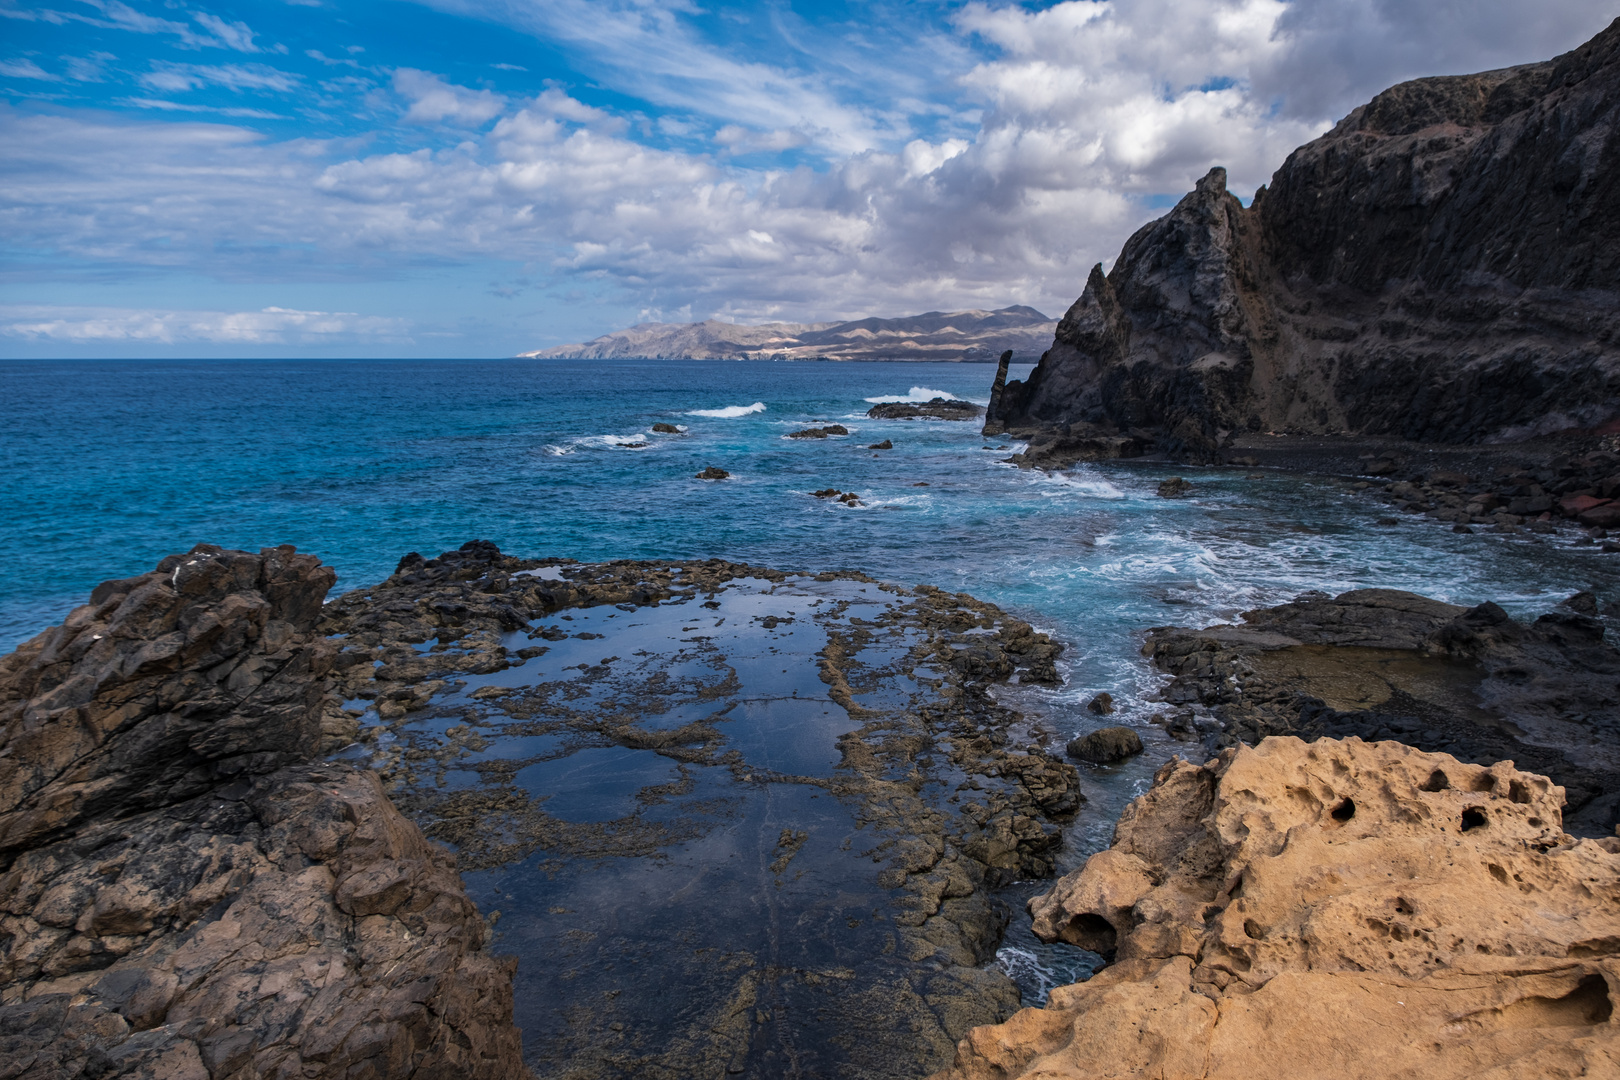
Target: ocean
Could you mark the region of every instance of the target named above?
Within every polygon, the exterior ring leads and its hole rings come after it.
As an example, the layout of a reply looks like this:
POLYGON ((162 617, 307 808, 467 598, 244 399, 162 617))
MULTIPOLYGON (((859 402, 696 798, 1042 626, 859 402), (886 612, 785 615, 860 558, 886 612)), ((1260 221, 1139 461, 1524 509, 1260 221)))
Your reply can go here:
MULTIPOLYGON (((903 585, 927 583, 996 603, 1064 642, 1061 689, 1020 688, 1016 705, 1042 714, 1063 737, 1100 726, 1083 705, 1104 690, 1121 705, 1109 722, 1137 726, 1149 751, 1125 766, 1081 771, 1089 804, 1066 839, 1060 872, 1107 844, 1117 813, 1180 745, 1146 722, 1160 678, 1139 654, 1144 630, 1167 624, 1207 624, 1314 589, 1400 588, 1463 604, 1494 600, 1519 617, 1535 616, 1582 588, 1613 597, 1620 560, 1537 535, 1459 535, 1422 517, 1379 526, 1388 509, 1337 478, 1127 462, 1082 465, 1052 476, 1005 463, 1018 444, 979 435, 977 422, 869 420, 872 403, 950 396, 987 401, 991 365, 645 361, 108 361, 0 363, 6 418, 0 454, 8 495, 0 526, 0 644, 7 650, 60 619, 102 579, 135 575, 199 541, 251 549, 289 542, 336 567, 341 591, 380 581, 408 551, 432 555, 478 537, 524 557, 725 559, 788 570, 856 570, 903 585), (1191 480, 1191 498, 1161 499, 1155 489, 1170 474, 1191 480), (837 422, 849 436, 794 441, 789 432, 837 422), (854 507, 810 494, 828 487, 857 494, 854 507), (711 465, 731 473, 723 482, 693 478, 711 465), (653 433, 654 423, 677 425, 677 434, 653 433)), ((1084 958, 1042 949, 1016 919, 1000 958, 1030 1003, 1083 970, 1084 958)))

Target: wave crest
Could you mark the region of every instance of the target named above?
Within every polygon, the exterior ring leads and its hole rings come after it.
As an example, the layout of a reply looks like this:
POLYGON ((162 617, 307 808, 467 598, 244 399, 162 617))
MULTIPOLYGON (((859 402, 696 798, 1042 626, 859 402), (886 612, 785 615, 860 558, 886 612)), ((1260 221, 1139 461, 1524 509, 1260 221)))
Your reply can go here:
POLYGON ((738 418, 747 415, 766 411, 766 405, 762 402, 757 401, 749 406, 732 406, 715 409, 687 410, 686 415, 698 416, 714 418, 738 418))
POLYGON ((954 399, 955 395, 951 393, 914 385, 906 395, 892 395, 865 397, 864 401, 875 404, 896 403, 926 403, 936 398, 954 399))

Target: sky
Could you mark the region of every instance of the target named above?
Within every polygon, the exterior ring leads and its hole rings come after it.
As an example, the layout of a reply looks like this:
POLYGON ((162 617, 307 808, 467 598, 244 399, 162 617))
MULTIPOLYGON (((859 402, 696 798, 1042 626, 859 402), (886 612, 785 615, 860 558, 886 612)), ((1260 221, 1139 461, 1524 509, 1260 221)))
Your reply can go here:
POLYGON ((1245 200, 1300 145, 1394 81, 1544 60, 1589 39, 1620 12, 1606 0, 1069 0, 1065 2, 581 0, 0 0, 0 357, 495 357, 577 341, 645 321, 820 321, 1028 303, 1056 317, 1074 301, 1089 271, 1217 164, 1245 200))

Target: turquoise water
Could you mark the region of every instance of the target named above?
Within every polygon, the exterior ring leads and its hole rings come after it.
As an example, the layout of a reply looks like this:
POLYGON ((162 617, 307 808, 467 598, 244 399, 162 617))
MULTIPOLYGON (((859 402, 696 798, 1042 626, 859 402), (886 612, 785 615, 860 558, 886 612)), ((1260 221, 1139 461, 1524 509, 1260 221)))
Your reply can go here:
POLYGON ((675 362, 149 361, 0 363, 6 418, 0 456, 7 496, 0 527, 0 648, 8 649, 65 615, 101 579, 135 574, 200 541, 247 548, 290 542, 337 567, 340 590, 380 580, 411 549, 430 554, 484 537, 517 554, 581 559, 719 557, 790 569, 856 568, 903 584, 930 583, 1002 604, 1066 642, 1063 689, 1013 691, 1019 706, 1046 713, 1065 736, 1102 725, 1082 704, 1107 689, 1123 706, 1109 721, 1139 725, 1150 751, 1130 764, 1083 774, 1090 800, 1064 855, 1069 866, 1106 843, 1118 810, 1178 745, 1145 723, 1158 680, 1138 654, 1142 630, 1162 624, 1207 622, 1314 589, 1395 586, 1466 604, 1492 598, 1519 616, 1538 614, 1583 587, 1614 599, 1620 561, 1556 537, 1459 535, 1422 518, 1380 528, 1386 507, 1351 492, 1343 480, 1119 462, 1048 476, 1007 466, 1008 444, 979 436, 976 423, 867 420, 870 398, 949 394, 985 401, 994 368, 982 365, 675 362), (850 427, 849 438, 786 440, 789 431, 835 421, 850 427), (1193 480, 1193 498, 1160 500, 1155 486, 1174 471, 1193 480), (863 505, 849 508, 808 494, 827 487, 856 491, 863 505), (692 474, 712 464, 733 474, 723 482, 696 481, 692 474), (651 434, 655 421, 683 426, 677 436, 651 434), (894 450, 866 450, 887 437, 894 450))
POLYGON ((594 559, 715 556, 789 569, 856 568, 902 584, 932 583, 1008 606, 1068 642, 1068 687, 1029 704, 1054 710, 1069 729, 1086 728, 1089 714, 1069 715, 1076 701, 1108 688, 1136 718, 1157 681, 1136 653, 1143 629, 1220 618, 1312 588, 1401 587, 1464 603, 1493 598, 1519 615, 1539 613, 1581 587, 1612 594, 1620 561, 1551 537, 1460 536, 1422 518, 1378 528, 1386 509, 1336 480, 1120 462, 1049 476, 1003 464, 1010 451, 966 422, 868 420, 869 399, 950 394, 984 402, 994 370, 990 365, 637 361, 493 361, 0 362, 6 420, 0 455, 8 511, 0 519, 0 648, 7 649, 61 618, 102 579, 144 572, 163 556, 201 541, 246 548, 290 542, 337 567, 340 590, 380 580, 408 550, 431 554, 480 537, 518 554, 594 559), (1185 472, 1197 489, 1186 501, 1156 498, 1156 483, 1171 471, 1185 472), (834 421, 850 427, 848 438, 786 440, 787 432, 834 421), (856 491, 864 505, 851 508, 807 494, 828 487, 856 491), (692 478, 710 464, 734 474, 720 483, 692 478), (676 437, 650 433, 655 421, 686 428, 676 437), (894 450, 866 450, 888 437, 894 450))

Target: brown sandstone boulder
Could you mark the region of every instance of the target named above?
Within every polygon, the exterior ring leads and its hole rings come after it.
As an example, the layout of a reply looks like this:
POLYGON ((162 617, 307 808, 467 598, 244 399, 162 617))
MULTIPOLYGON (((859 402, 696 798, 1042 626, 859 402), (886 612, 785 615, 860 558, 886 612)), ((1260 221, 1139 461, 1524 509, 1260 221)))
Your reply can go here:
POLYGON ((1088 982, 1054 990, 1045 1009, 1025 1009, 1005 1024, 974 1029, 938 1080, 1002 1077, 1324 1078, 1598 1076, 1620 1070, 1620 1029, 1613 1015, 1620 971, 1620 840, 1576 840, 1560 830, 1561 788, 1505 762, 1486 768, 1397 744, 1273 737, 1197 766, 1174 759, 1122 816, 1112 846, 1029 904, 1038 936, 1100 950, 1115 961, 1088 982))

